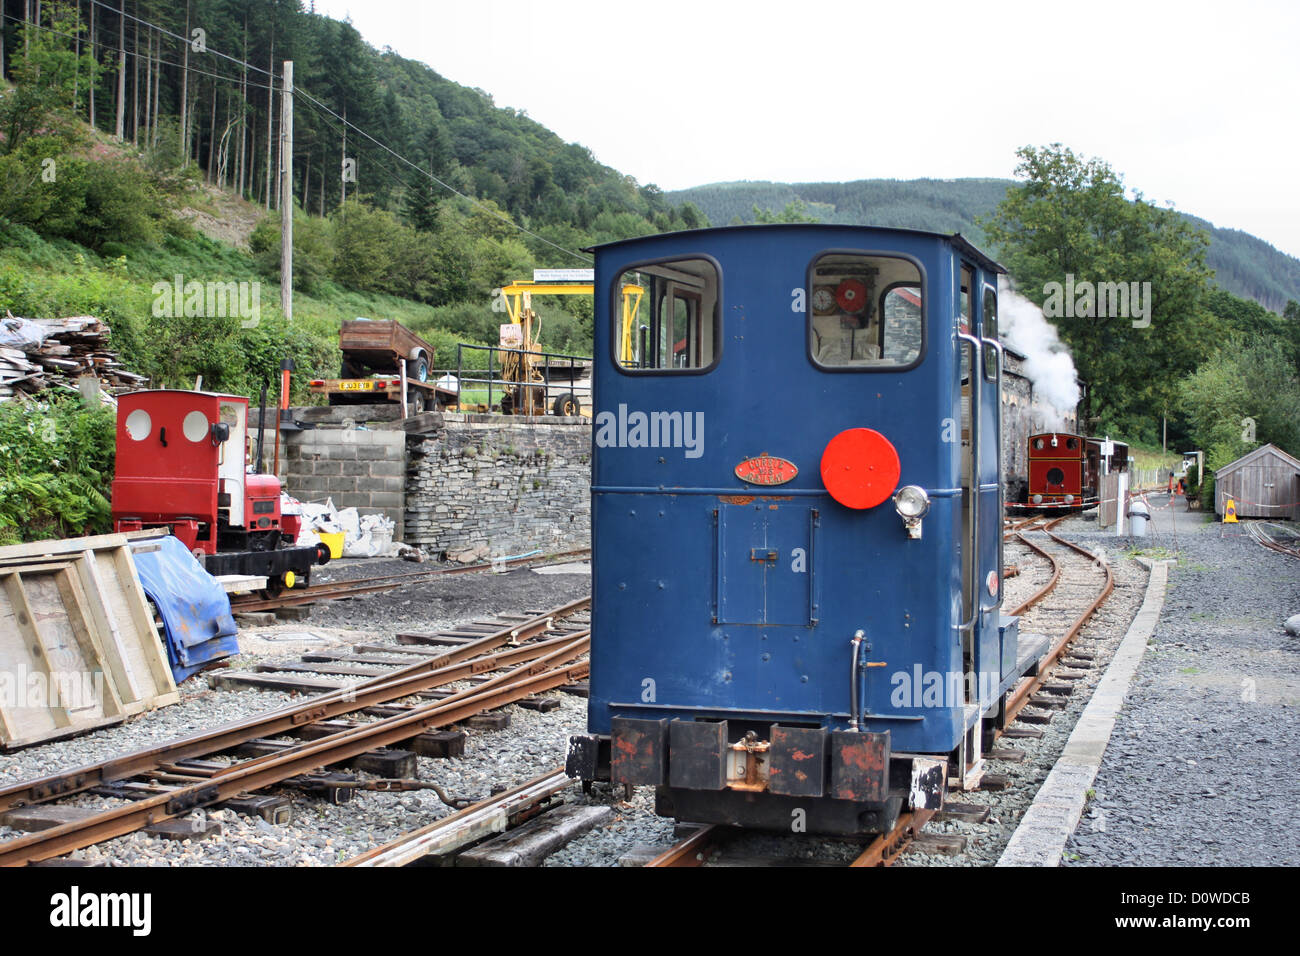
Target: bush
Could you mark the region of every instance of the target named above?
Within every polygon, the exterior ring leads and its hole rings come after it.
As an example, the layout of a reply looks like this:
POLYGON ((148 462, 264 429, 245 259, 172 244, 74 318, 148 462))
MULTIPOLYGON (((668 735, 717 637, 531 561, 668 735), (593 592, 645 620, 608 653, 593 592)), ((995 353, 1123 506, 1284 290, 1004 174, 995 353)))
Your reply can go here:
POLYGON ((109 532, 110 528, 110 493, 114 467, 115 415, 109 408, 84 406, 79 396, 68 395, 27 403, 12 401, 0 405, 0 536, 30 540, 109 532))
MULTIPOLYGON (((335 259, 333 224, 328 220, 306 216, 296 206, 293 230, 293 278, 295 290, 310 294, 320 292, 321 285, 331 277, 335 259)), ((281 229, 278 220, 268 216, 260 220, 249 237, 249 247, 262 274, 276 281, 280 278, 281 229)))
POLYGON ((1215 476, 1213 472, 1207 470, 1206 476, 1200 485, 1200 499, 1203 510, 1207 512, 1212 512, 1215 507, 1215 476))

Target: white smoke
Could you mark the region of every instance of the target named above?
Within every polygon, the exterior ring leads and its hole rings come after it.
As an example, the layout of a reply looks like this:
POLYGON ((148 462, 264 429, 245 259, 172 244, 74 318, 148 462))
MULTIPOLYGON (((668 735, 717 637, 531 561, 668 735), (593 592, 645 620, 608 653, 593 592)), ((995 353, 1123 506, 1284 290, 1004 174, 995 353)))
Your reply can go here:
POLYGON ((1080 399, 1076 369, 1068 349, 1060 340, 1056 330, 1033 302, 1017 293, 1005 275, 999 278, 999 332, 1004 345, 1025 356, 1025 375, 1033 386, 1035 411, 1043 417, 1037 427, 1045 430, 1065 429, 1067 416, 1073 414, 1080 399))

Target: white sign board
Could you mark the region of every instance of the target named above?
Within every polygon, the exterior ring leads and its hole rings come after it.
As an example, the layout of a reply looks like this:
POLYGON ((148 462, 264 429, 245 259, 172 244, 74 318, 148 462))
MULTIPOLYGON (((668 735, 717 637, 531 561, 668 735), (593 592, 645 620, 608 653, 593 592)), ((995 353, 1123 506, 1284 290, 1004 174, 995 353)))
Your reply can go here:
POLYGON ((566 282, 581 282, 590 283, 594 282, 594 269, 560 269, 535 269, 533 273, 533 281, 537 283, 566 282))
POLYGON ((523 342, 523 332, 521 326, 512 323, 500 324, 500 334, 499 345, 503 348, 522 348, 523 342))

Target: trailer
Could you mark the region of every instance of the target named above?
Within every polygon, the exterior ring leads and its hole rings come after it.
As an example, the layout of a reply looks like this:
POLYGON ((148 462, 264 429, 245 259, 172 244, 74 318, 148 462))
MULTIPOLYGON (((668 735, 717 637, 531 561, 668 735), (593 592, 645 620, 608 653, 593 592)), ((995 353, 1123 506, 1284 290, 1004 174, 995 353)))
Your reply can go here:
MULTIPOLYGON (((356 405, 389 402, 399 404, 403 401, 403 377, 389 374, 363 378, 318 379, 309 381, 309 393, 325 395, 330 405, 356 405)), ((457 392, 431 382, 406 378, 406 415, 413 415, 457 402, 457 392)))
POLYGON ((339 345, 342 356, 340 378, 318 379, 309 382, 310 393, 325 395, 330 405, 352 405, 388 402, 404 405, 404 415, 412 415, 456 402, 456 392, 429 381, 430 363, 435 352, 431 344, 395 321, 358 318, 341 323, 339 345))
POLYGON ((372 373, 401 374, 403 360, 407 363, 406 372, 409 381, 427 382, 435 350, 432 345, 394 320, 377 320, 358 318, 342 322, 339 335, 339 345, 343 356, 340 374, 340 379, 357 379, 372 373))

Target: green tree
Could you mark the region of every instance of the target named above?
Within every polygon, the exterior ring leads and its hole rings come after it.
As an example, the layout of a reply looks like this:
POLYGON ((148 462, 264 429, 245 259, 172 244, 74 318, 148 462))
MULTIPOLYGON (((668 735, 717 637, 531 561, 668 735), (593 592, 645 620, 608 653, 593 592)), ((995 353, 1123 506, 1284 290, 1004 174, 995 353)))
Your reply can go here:
POLYGON ((1128 201, 1121 178, 1102 160, 1081 158, 1059 144, 1040 148, 1022 147, 1016 172, 1023 184, 1010 190, 989 219, 979 221, 1023 293, 1040 305, 1067 283, 1138 283, 1139 297, 1150 282, 1149 315, 1135 320, 1136 304, 1131 302, 1128 316, 1079 302, 1073 316, 1047 314, 1072 352, 1081 378, 1092 386, 1089 427, 1109 428, 1133 440, 1154 439, 1161 411, 1176 403, 1178 382, 1216 342, 1216 324, 1200 306, 1211 274, 1204 262, 1208 237, 1173 211, 1146 203, 1140 195, 1128 201))
POLYGON ((1259 445, 1272 442, 1292 455, 1300 451, 1300 378, 1288 357, 1269 342, 1236 335, 1181 382, 1179 407, 1189 426, 1193 440, 1207 453, 1207 467, 1217 469, 1259 445))
POLYGON ((76 138, 71 126, 77 89, 86 90, 88 82, 94 82, 99 68, 83 35, 81 46, 83 53, 79 56, 75 47, 75 35, 87 32, 78 22, 71 5, 57 2, 49 6, 48 21, 40 27, 24 23, 19 27, 15 53, 20 49, 26 51, 13 61, 12 78, 16 86, 0 95, 0 155, 8 154, 19 148, 25 139, 40 132, 46 135, 59 135, 70 141, 76 138))
POLYGON ((760 209, 757 205, 753 206, 752 218, 755 223, 764 224, 791 223, 816 223, 821 221, 809 212, 807 205, 802 199, 791 200, 778 214, 767 208, 760 209))

